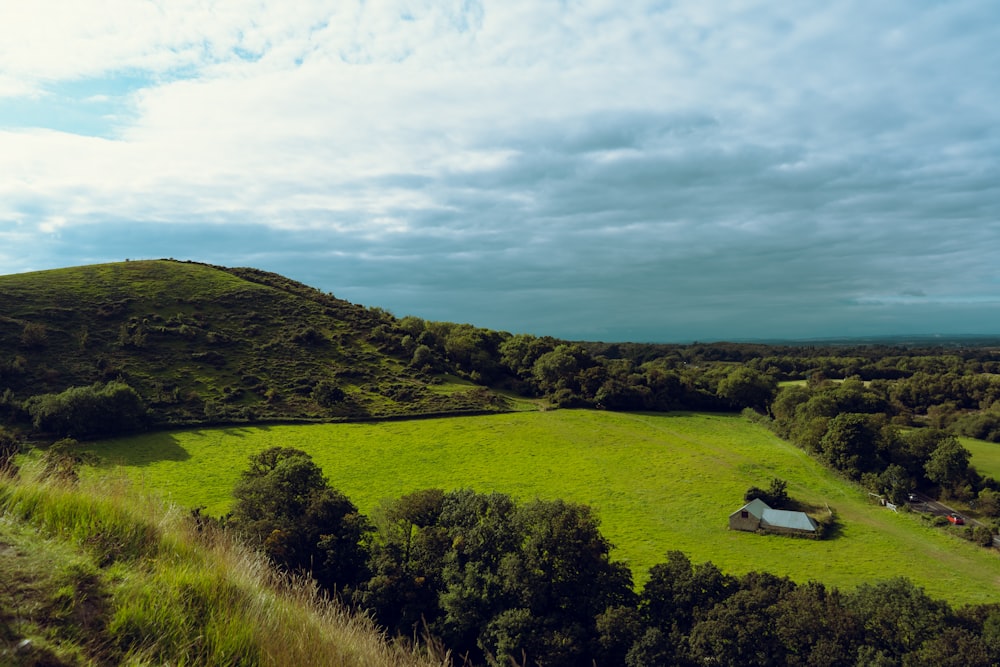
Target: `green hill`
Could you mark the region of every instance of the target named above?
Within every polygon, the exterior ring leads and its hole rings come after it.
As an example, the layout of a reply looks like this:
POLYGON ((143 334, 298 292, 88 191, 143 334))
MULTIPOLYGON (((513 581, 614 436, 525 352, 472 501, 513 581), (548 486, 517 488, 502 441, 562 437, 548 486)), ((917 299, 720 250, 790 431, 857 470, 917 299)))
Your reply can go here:
POLYGON ((329 419, 496 410, 501 399, 471 385, 457 391, 415 368, 385 332, 396 319, 382 311, 355 305, 275 274, 247 268, 233 269, 169 260, 115 263, 0 276, 0 388, 4 406, 15 406, 30 396, 122 379, 141 394, 158 425, 213 422, 245 422, 282 419, 329 419))

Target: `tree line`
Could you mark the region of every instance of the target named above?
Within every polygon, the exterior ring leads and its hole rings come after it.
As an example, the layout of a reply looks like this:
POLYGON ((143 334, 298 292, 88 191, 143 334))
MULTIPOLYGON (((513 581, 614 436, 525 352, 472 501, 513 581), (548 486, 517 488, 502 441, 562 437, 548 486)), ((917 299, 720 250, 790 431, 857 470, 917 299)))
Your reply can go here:
POLYGON ((425 637, 444 644, 458 660, 475 664, 578 665, 829 665, 879 664, 988 666, 1000 662, 1000 604, 953 608, 902 578, 867 584, 847 593, 816 582, 801 584, 762 571, 730 576, 709 562, 695 564, 677 550, 665 553, 665 561, 651 568, 642 589, 635 590, 630 569, 610 557, 611 545, 601 533, 597 516, 585 505, 557 500, 518 503, 505 494, 427 489, 384 503, 370 518, 361 514, 349 499, 331 486, 307 453, 291 448, 274 448, 253 456, 233 492, 237 502, 221 523, 265 552, 277 567, 314 576, 323 587, 374 616, 389 632, 405 637, 425 637))

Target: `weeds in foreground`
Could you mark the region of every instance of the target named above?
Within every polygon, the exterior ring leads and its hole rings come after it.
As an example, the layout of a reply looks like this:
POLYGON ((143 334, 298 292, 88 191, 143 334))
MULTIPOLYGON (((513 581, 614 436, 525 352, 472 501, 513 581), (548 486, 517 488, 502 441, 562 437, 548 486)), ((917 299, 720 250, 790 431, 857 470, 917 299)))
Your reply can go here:
POLYGON ((41 658, 54 664, 205 665, 352 665, 361 667, 443 665, 450 663, 445 652, 389 642, 369 618, 354 614, 321 594, 309 579, 287 577, 273 570, 260 555, 231 540, 227 534, 196 521, 190 515, 136 494, 123 479, 73 483, 40 480, 30 468, 17 478, 0 479, 0 548, 5 550, 1 575, 8 584, 0 588, 0 664, 34 664, 41 658))

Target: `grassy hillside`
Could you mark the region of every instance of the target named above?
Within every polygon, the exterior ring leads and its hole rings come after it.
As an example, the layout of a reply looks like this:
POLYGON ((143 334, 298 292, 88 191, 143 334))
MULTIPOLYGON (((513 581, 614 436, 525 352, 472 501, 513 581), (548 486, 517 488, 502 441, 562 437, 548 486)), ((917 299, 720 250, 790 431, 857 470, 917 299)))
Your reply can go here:
POLYGON ((732 574, 760 570, 789 575, 798 582, 814 579, 844 588, 897 575, 908 576, 933 595, 957 603, 1000 602, 1000 563, 995 554, 928 525, 917 514, 896 514, 869 503, 867 494, 833 474, 794 446, 738 416, 681 413, 654 415, 562 410, 477 417, 377 423, 189 430, 101 442, 95 449, 104 458, 106 475, 117 463, 154 490, 183 505, 205 505, 214 515, 226 511, 232 486, 250 455, 272 446, 294 446, 308 451, 337 487, 368 513, 383 499, 430 487, 505 491, 522 499, 559 498, 590 504, 599 510, 605 534, 617 545, 615 557, 629 561, 638 579, 670 549, 681 549, 695 562, 710 560, 732 574), (821 511, 829 504, 839 516, 840 528, 834 538, 817 542, 728 531, 727 516, 741 505, 743 492, 751 485, 764 486, 775 476, 788 480, 790 496, 821 511))
POLYGON ((386 314, 349 303, 277 275, 251 269, 227 269, 194 263, 161 260, 118 263, 0 276, 0 394, 10 391, 2 404, 11 406, 30 396, 122 378, 141 394, 159 423, 246 421, 298 418, 322 419, 496 409, 497 398, 472 386, 460 391, 439 391, 439 381, 422 374, 380 343, 379 330, 386 314))
POLYGON ((354 617, 339 607, 321 599, 307 583, 283 581, 262 559, 232 544, 224 535, 202 531, 190 516, 136 495, 118 480, 104 479, 79 488, 22 480, 0 479, 0 665, 328 665, 365 667, 439 665, 445 661, 388 644, 367 619, 354 617))

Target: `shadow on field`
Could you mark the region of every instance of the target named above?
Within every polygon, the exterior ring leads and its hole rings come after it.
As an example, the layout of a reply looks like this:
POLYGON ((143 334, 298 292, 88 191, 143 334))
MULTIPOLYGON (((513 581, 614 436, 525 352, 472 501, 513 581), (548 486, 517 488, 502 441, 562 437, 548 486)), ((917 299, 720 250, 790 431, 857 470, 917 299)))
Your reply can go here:
POLYGON ((191 458, 187 450, 182 447, 175 436, 169 433, 151 433, 145 435, 106 442, 93 449, 94 453, 100 458, 100 467, 131 466, 139 467, 162 461, 185 461, 191 458))
POLYGON ((825 541, 839 538, 842 535, 843 529, 842 525, 837 516, 835 511, 825 504, 821 505, 815 505, 806 503, 793 499, 789 499, 789 501, 783 505, 782 509, 805 512, 816 520, 821 526, 822 535, 821 539, 825 541))

